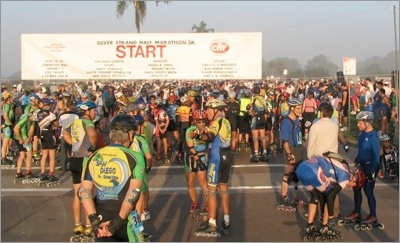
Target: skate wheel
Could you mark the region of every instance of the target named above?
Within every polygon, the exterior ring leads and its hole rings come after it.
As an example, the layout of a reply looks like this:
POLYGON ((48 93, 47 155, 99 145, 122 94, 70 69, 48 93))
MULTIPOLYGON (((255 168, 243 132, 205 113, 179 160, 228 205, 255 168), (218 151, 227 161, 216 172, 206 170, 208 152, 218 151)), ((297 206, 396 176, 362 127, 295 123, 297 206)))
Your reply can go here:
POLYGON ((380 223, 378 227, 380 230, 383 230, 385 227, 383 223, 380 223))
POLYGON ((372 230, 373 226, 371 225, 367 225, 367 230, 372 230))
POLYGON ((354 227, 354 230, 359 231, 361 229, 360 225, 356 224, 354 227))
POLYGON ((316 236, 314 240, 316 242, 322 242, 322 237, 320 236, 316 236))
POLYGON ((304 236, 303 238, 303 242, 309 242, 310 240, 308 236, 304 236))
POLYGON ((361 230, 365 231, 367 228, 367 226, 365 225, 361 225, 361 230))
POLYGON ((23 180, 22 183, 23 184, 29 184, 29 181, 27 181, 23 180))
POLYGON ((339 226, 343 226, 344 225, 344 221, 342 220, 338 220, 337 225, 339 226))

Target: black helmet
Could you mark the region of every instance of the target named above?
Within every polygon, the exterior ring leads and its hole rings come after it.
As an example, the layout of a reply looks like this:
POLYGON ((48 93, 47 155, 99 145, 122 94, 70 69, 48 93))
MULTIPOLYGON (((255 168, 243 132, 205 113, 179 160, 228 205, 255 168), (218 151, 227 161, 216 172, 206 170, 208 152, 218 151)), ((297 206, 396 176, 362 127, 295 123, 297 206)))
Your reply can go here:
POLYGON ((136 131, 138 127, 136 120, 131 116, 129 115, 123 114, 119 114, 113 118, 110 125, 110 129, 113 130, 118 130, 126 132, 132 131, 136 131))
POLYGON ((261 90, 259 85, 255 85, 253 88, 253 93, 256 94, 260 94, 260 92, 261 90))

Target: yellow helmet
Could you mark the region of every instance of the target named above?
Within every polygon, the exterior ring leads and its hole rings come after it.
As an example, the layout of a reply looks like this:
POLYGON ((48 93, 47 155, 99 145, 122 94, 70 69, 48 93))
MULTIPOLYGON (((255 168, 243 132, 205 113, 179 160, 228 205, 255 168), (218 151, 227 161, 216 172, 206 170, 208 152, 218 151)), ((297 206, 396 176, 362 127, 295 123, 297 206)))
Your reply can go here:
POLYGON ((190 91, 187 91, 187 96, 191 97, 195 97, 197 95, 196 91, 192 90, 188 90, 190 91))
POLYGON ((6 101, 8 98, 13 98, 13 95, 9 92, 4 92, 2 95, 2 100, 6 101))

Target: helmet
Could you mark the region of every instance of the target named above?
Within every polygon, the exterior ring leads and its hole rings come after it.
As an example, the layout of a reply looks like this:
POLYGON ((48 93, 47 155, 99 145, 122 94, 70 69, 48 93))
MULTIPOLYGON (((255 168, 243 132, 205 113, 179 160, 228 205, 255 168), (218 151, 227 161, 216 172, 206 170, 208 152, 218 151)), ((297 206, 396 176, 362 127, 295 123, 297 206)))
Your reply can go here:
POLYGON ((329 102, 330 100, 329 96, 327 95, 323 95, 325 96, 321 96, 320 99, 321 102, 329 102))
POLYGON ((383 135, 379 136, 379 138, 381 142, 390 140, 390 137, 386 134, 381 134, 383 135))
POLYGON ((51 105, 55 102, 54 101, 53 99, 45 98, 44 99, 43 98, 41 102, 45 105, 51 105))
POLYGON ((223 109, 227 106, 226 103, 218 99, 211 99, 213 100, 209 100, 205 105, 206 108, 219 109, 223 109))
POLYGON ((228 97, 231 98, 236 98, 236 92, 234 91, 229 91, 228 93, 228 97))
POLYGON ((9 92, 4 92, 2 95, 2 99, 5 100, 7 100, 9 98, 13 98, 13 95, 9 92))
POLYGON ((138 125, 142 125, 145 121, 143 116, 138 114, 134 116, 134 118, 136 121, 138 125))
POLYGON ((110 125, 110 129, 113 130, 117 130, 125 132, 134 131, 136 131, 138 127, 138 125, 134 117, 124 114, 119 114, 113 118, 110 125))
POLYGON ((314 91, 310 89, 307 91, 307 95, 314 95, 314 91))
POLYGON ((290 97, 290 94, 287 92, 283 92, 282 96, 287 99, 291 98, 290 97))
POLYGON ((32 117, 34 121, 39 121, 38 116, 39 111, 40 113, 40 109, 37 109, 32 113, 32 117))
POLYGON ((374 116, 372 112, 368 111, 361 111, 358 115, 357 113, 356 120, 359 121, 369 121, 373 120, 374 116))
POLYGON ((142 88, 140 92, 141 93, 147 93, 148 92, 146 88, 142 88))
POLYGON ((299 100, 297 99, 291 99, 288 101, 288 105, 291 107, 297 106, 301 106, 302 104, 303 103, 299 100))
POLYGON ((36 100, 40 100, 40 97, 39 96, 35 94, 31 94, 30 96, 29 94, 29 99, 30 101, 36 99, 36 100))
POLYGON ((197 94, 195 90, 190 90, 188 91, 187 92, 187 96, 191 97, 195 97, 197 94))
POLYGON ((259 94, 261 90, 259 86, 257 85, 256 84, 253 88, 253 93, 255 94, 259 94))
POLYGON ((206 119, 207 118, 207 114, 205 110, 201 109, 197 109, 199 110, 195 110, 193 116, 193 117, 195 120, 199 120, 206 119))
POLYGON ((355 188, 360 188, 364 185, 365 181, 365 175, 363 171, 357 169, 357 170, 352 172, 353 176, 353 181, 357 183, 356 184, 354 187, 355 188))
MULTIPOLYGON (((79 106, 79 109, 84 110, 89 110, 95 108, 97 108, 97 105, 92 101, 84 101, 86 102, 82 102, 79 106)), ((78 108, 78 105, 77 106, 78 108)))

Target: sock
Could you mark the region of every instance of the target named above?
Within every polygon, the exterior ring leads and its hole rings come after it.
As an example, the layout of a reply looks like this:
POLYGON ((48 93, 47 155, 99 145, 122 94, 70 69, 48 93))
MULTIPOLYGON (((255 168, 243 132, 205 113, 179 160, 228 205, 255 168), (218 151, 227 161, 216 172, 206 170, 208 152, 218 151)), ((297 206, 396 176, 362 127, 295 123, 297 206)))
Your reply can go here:
POLYGON ((266 148, 265 150, 264 148, 263 153, 266 154, 267 152, 266 148))
POLYGON ((212 218, 209 219, 209 224, 214 225, 212 226, 216 226, 216 220, 212 218))
POLYGON ((230 221, 229 216, 230 215, 224 215, 224 222, 228 224, 229 224, 230 221))
POLYGON ((254 152, 255 155, 258 155, 258 151, 256 149, 254 152))

